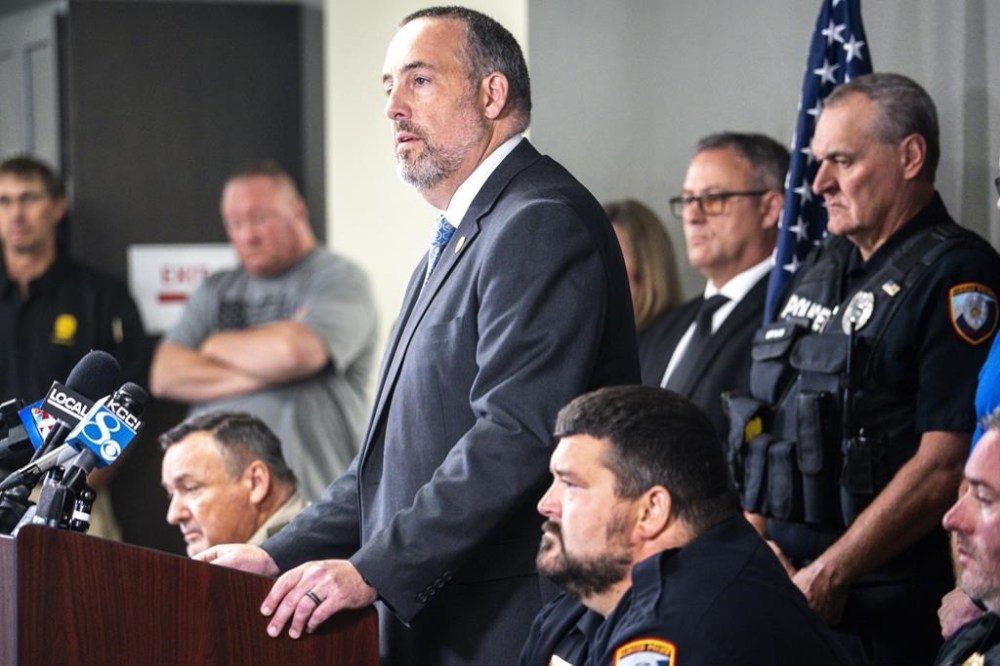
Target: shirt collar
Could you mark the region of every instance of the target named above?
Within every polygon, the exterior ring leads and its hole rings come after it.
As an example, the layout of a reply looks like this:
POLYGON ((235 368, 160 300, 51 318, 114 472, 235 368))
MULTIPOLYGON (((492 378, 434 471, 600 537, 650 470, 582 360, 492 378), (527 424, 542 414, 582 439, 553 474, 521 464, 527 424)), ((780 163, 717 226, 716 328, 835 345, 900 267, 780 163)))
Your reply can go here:
POLYGON ((705 299, 720 293, 729 298, 732 303, 738 302, 771 270, 773 260, 769 257, 733 277, 720 288, 715 287, 710 281, 706 283, 704 294, 705 299))
POLYGON ((441 211, 449 223, 456 227, 460 225, 471 204, 489 177, 506 157, 510 154, 523 138, 520 134, 510 138, 498 147, 484 159, 454 193, 446 211, 441 211))
POLYGON ((931 201, 919 212, 886 240, 869 258, 867 262, 863 261, 857 246, 852 245, 851 250, 848 256, 847 273, 852 283, 860 276, 871 274, 883 265, 907 239, 925 229, 935 225, 950 217, 939 194, 935 192, 931 201))

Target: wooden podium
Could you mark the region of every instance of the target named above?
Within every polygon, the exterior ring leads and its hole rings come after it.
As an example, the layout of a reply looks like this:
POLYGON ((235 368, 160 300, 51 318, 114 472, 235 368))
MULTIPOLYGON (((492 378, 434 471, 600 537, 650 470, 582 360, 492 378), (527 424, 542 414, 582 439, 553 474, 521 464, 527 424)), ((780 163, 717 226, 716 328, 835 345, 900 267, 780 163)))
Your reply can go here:
POLYGON ((267 620, 258 610, 272 583, 271 579, 80 534, 43 527, 25 527, 16 538, 0 537, 0 664, 278 664, 282 666, 301 664, 336 664, 362 666, 378 664, 377 624, 374 609, 337 614, 313 633, 294 641, 285 634, 275 640, 266 635, 267 620))

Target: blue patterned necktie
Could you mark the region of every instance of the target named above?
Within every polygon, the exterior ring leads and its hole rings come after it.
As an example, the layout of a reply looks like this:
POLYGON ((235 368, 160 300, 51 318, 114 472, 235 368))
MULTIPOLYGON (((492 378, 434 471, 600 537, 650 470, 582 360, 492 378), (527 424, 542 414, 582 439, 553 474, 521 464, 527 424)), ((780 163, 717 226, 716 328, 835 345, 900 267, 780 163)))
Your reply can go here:
POLYGON ((443 250, 448 243, 455 231, 455 227, 451 225, 443 215, 437 218, 434 236, 431 243, 428 255, 427 267, 425 275, 424 284, 426 283, 439 260, 443 250))

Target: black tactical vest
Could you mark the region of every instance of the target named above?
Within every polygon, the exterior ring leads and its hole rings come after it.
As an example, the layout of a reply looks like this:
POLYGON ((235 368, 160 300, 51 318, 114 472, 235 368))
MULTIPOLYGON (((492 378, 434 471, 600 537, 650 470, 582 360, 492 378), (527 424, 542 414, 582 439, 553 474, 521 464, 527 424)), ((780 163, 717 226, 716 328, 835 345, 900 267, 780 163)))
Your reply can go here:
POLYGON ((776 322, 759 329, 755 335, 749 395, 726 397, 730 420, 727 456, 746 510, 785 521, 837 528, 847 527, 916 451, 919 439, 914 430, 915 399, 911 393, 876 385, 869 368, 895 315, 905 305, 932 263, 966 236, 959 226, 947 223, 926 228, 906 240, 880 269, 868 276, 842 299, 838 292, 852 246, 846 239, 832 236, 801 270, 776 322))

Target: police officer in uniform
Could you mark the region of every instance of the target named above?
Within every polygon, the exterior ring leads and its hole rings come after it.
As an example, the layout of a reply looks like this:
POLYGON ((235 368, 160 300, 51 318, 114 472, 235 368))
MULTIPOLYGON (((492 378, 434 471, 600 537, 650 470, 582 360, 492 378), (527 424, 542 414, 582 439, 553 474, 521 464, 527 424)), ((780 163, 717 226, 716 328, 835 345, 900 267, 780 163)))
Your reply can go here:
POLYGON ((842 664, 851 663, 824 622, 808 606, 766 544, 741 515, 720 442, 705 413, 681 395, 654 387, 625 386, 602 389, 577 398, 559 413, 555 430, 560 440, 549 464, 554 481, 537 506, 546 519, 537 563, 540 572, 568 590, 540 611, 521 657, 522 666, 601 664, 605 665, 674 664, 842 664))
POLYGON ((794 582, 858 657, 876 663, 930 663, 940 644, 935 615, 936 603, 952 583, 945 534, 938 526, 958 487, 974 421, 972 408, 976 377, 997 326, 997 291, 1000 287, 1000 258, 984 240, 955 224, 935 190, 934 179, 940 152, 935 105, 925 91, 910 78, 881 72, 856 79, 831 93, 817 123, 811 150, 820 164, 812 189, 825 200, 831 236, 798 271, 774 323, 756 333, 750 395, 730 399, 729 457, 746 510, 764 516, 757 524, 781 552, 794 582))

